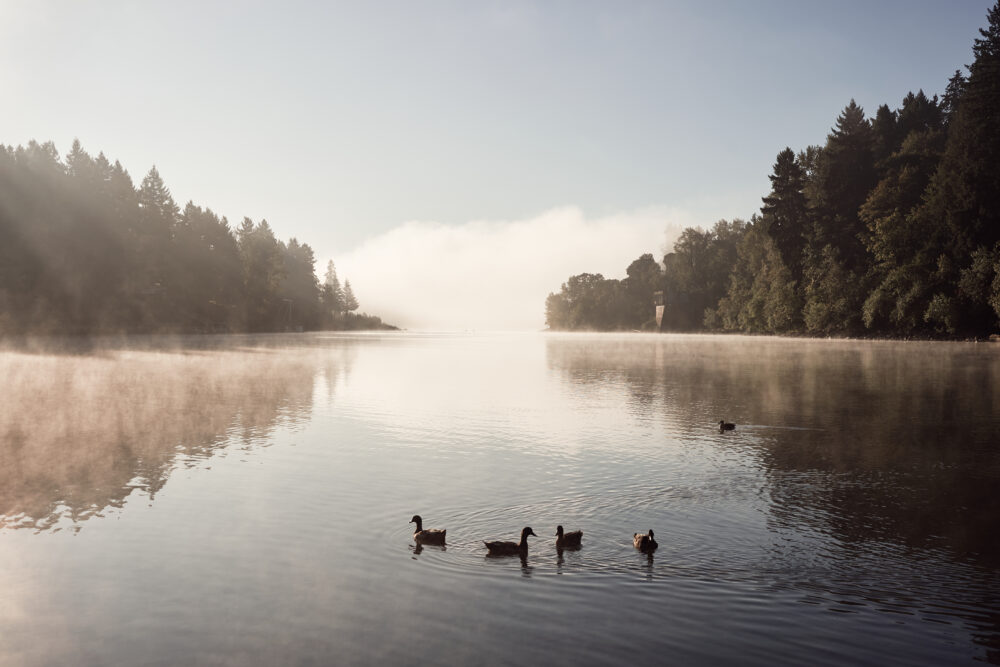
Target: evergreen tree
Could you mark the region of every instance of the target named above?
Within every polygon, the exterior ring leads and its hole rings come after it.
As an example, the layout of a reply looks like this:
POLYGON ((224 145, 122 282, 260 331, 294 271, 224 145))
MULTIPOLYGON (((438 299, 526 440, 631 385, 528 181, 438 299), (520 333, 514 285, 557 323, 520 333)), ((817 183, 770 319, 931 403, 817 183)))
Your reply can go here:
POLYGON ((301 244, 293 237, 284 247, 284 275, 279 292, 279 297, 283 303, 289 304, 290 314, 286 321, 286 326, 295 329, 317 328, 320 319, 319 306, 319 287, 314 268, 315 260, 312 248, 307 244, 301 244))
POLYGON ((967 81, 961 70, 956 70, 953 76, 950 78, 940 106, 946 123, 950 123, 957 109, 958 103, 964 93, 967 81))
POLYGON ((344 308, 345 312, 351 312, 357 310, 359 306, 359 304, 354 294, 349 280, 345 280, 343 291, 344 308))
POLYGON ((875 117, 872 122, 872 129, 874 137, 874 144, 873 153, 877 168, 893 152, 897 149, 900 139, 900 132, 897 122, 897 113, 889 109, 888 105, 883 104, 878 107, 875 117))
POLYGON ((817 161, 815 180, 814 199, 810 202, 814 218, 810 248, 812 257, 818 262, 824 246, 831 245, 847 269, 857 269, 865 265, 865 249, 862 242, 864 228, 858 216, 858 210, 876 181, 874 161, 875 137, 861 107, 852 100, 838 118, 817 161))
POLYGON ((66 156, 66 171, 67 175, 89 185, 93 185, 97 171, 96 165, 93 159, 83 149, 80 140, 75 138, 70 151, 66 156))
POLYGON ((333 261, 329 260, 327 266, 324 283, 324 301, 329 313, 338 314, 345 311, 344 292, 340 284, 333 261))
POLYGON ((917 94, 910 93, 904 98, 903 103, 898 113, 898 122, 900 138, 900 144, 914 132, 925 132, 940 129, 943 125, 943 115, 936 96, 928 99, 921 89, 917 94))
POLYGON ((919 332, 925 328, 923 317, 929 304, 938 253, 935 249, 942 242, 928 218, 913 215, 921 203, 924 191, 938 165, 944 141, 943 129, 912 131, 900 149, 886 161, 886 175, 871 192, 860 210, 860 216, 867 226, 866 244, 873 260, 872 273, 874 287, 863 305, 863 320, 867 328, 892 332, 919 332))
POLYGON ((763 199, 763 206, 761 210, 763 225, 767 232, 775 242, 785 264, 790 270, 795 280, 800 280, 802 272, 802 255, 809 223, 807 203, 804 192, 805 184, 805 174, 791 149, 787 148, 778 154, 770 179, 772 186, 771 193, 763 199))
POLYGON ((175 228, 173 244, 178 263, 173 279, 171 303, 176 312, 175 318, 182 330, 207 332, 230 331, 238 325, 237 312, 241 283, 241 267, 236 241, 225 219, 221 219, 209 209, 203 209, 189 202, 181 215, 175 228))
POLYGON ((963 89, 956 103, 948 102, 952 110, 946 146, 938 168, 925 195, 925 203, 915 215, 926 227, 940 227, 941 248, 936 275, 941 284, 926 315, 926 319, 941 330, 951 333, 986 335, 997 328, 997 316, 982 293, 969 293, 960 287, 981 281, 971 275, 963 281, 962 272, 976 272, 972 265, 975 253, 990 252, 1000 240, 1000 142, 1000 1, 988 11, 988 24, 973 45, 975 59, 969 69, 969 78, 962 87, 953 76, 954 87, 963 89))
POLYGON ((151 328, 168 322, 175 327, 177 322, 171 322, 173 313, 172 302, 176 303, 177 295, 170 294, 171 284, 178 270, 172 250, 172 232, 180 211, 154 165, 143 180, 137 193, 139 212, 137 229, 138 243, 138 269, 141 273, 139 292, 143 306, 142 318, 146 323, 143 328, 151 328))
POLYGON ((281 301, 277 293, 285 276, 283 250, 265 219, 256 225, 246 217, 238 230, 237 237, 242 266, 244 309, 247 328, 251 331, 270 331, 283 329, 286 319, 287 304, 281 301))
MULTIPOLYGON (((272 331, 288 327, 310 329, 322 325, 320 296, 312 247, 293 238, 286 244, 278 242, 266 221, 256 225, 246 218, 235 237, 227 220, 190 202, 180 211, 155 167, 150 170, 137 191, 121 163, 111 163, 103 153, 94 159, 76 139, 62 163, 54 144, 33 142, 16 148, 0 145, 0 333, 89 333, 167 330, 193 332, 241 330, 272 331)), ((376 316, 354 316, 351 326, 387 328, 376 316)))
POLYGON ((173 226, 179 213, 179 209, 154 164, 143 180, 138 192, 138 203, 143 213, 142 218, 149 225, 168 230, 173 226))

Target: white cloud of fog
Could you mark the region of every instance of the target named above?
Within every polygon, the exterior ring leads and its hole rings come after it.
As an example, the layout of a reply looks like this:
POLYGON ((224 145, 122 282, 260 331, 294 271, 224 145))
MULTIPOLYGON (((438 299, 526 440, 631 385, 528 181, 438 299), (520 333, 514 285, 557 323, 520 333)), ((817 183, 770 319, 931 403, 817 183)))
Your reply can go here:
MULTIPOLYGON (((588 220, 577 207, 556 208, 531 219, 510 221, 474 221, 459 225, 411 221, 370 239, 352 251, 334 259, 340 281, 349 280, 363 310, 404 328, 422 330, 536 330, 544 327, 544 305, 547 294, 556 291, 569 276, 585 272, 600 273, 609 278, 624 277, 627 266, 643 253, 650 252, 658 259, 684 227, 694 225, 687 214, 677 210, 656 208, 588 220)), ((318 272, 322 279, 325 261, 318 272)))

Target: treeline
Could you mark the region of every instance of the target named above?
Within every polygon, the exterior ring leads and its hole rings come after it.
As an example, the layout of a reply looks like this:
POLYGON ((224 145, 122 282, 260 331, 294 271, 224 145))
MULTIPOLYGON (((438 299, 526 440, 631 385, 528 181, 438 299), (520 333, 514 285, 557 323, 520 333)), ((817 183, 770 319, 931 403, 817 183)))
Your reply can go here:
POLYGON ((386 328, 378 317, 353 313, 359 306, 348 280, 341 286, 331 262, 323 285, 316 279, 313 248, 293 238, 286 242, 278 240, 267 221, 246 218, 233 230, 226 218, 190 202, 180 210, 154 166, 137 189, 120 162, 111 163, 101 152, 95 159, 76 140, 63 162, 52 143, 31 142, 25 147, 0 146, 0 334, 48 333, 191 332, 263 332, 323 329, 386 328))
POLYGON ((942 97, 909 93, 895 111, 882 104, 871 119, 853 101, 842 111, 824 145, 779 152, 770 177, 771 190, 750 220, 719 221, 711 230, 686 229, 660 264, 648 253, 631 263, 623 280, 606 279, 598 273, 573 276, 545 302, 547 323, 552 329, 654 329, 653 293, 662 289, 665 306, 663 329, 830 335, 985 337, 997 331, 1000 314, 1000 1, 988 12, 988 26, 973 44, 975 58, 966 75, 956 70, 942 97))

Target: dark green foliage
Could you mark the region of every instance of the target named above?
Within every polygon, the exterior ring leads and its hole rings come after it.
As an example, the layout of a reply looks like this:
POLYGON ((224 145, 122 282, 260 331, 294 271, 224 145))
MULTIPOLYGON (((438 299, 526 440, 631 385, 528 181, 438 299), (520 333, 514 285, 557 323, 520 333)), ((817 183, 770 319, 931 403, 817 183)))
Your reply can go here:
POLYGON ((861 277, 844 262, 833 245, 823 246, 818 256, 808 261, 805 276, 804 305, 802 315, 806 331, 816 335, 847 334, 861 332, 861 307, 865 293, 861 277))
POLYGON ((874 137, 874 146, 873 150, 876 166, 880 165, 898 146, 900 130, 898 124, 896 112, 890 110, 887 104, 880 105, 872 122, 872 129, 874 137))
POLYGON ((944 119, 946 123, 950 123, 957 109, 958 103, 965 91, 967 80, 960 70, 956 70, 949 82, 942 99, 941 108, 944 119))
POLYGON ((796 291, 796 281, 783 259, 776 242, 759 223, 750 226, 737 244, 737 257, 730 276, 730 281, 726 296, 720 300, 717 312, 706 318, 706 326, 734 331, 743 331, 755 333, 781 333, 801 328, 801 306, 796 291))
POLYGON ((630 311, 626 289, 620 280, 606 279, 600 274, 584 274, 570 277, 562 286, 559 294, 550 294, 546 301, 546 323, 551 329, 564 330, 614 330, 638 328, 641 324, 630 311))
MULTIPOLYGON (((975 58, 967 77, 956 70, 941 99, 910 92, 896 111, 882 104, 870 122, 853 99, 841 113, 824 146, 810 146, 796 155, 789 147, 779 153, 771 175, 771 191, 763 200, 760 217, 753 217, 750 224, 717 225, 714 230, 686 229, 663 262, 664 328, 671 330, 711 329, 763 333, 799 332, 817 335, 969 336, 984 337, 996 333, 1000 324, 1000 1, 988 12, 988 23, 973 46, 975 58)), ((605 301, 613 294, 612 281, 600 281, 589 290, 573 294, 569 284, 547 301, 548 322, 571 323, 567 328, 601 328, 615 306, 605 301)), ((641 298, 626 295, 629 307, 642 309, 641 298)), ((612 320, 615 329, 625 320, 612 320)))
POLYGON ((335 322, 323 315, 328 302, 325 284, 322 293, 314 272, 315 257, 310 246, 292 239, 286 244, 277 240, 266 221, 244 220, 235 234, 226 219, 189 202, 181 212, 154 166, 137 189, 118 161, 112 165, 102 153, 93 159, 76 140, 62 162, 53 144, 32 142, 25 147, 0 147, 0 333, 46 333, 279 331, 313 329, 323 326, 342 328, 385 327, 377 317, 362 315, 335 322))
POLYGON ((628 320, 630 324, 650 329, 654 324, 650 306, 653 301, 654 293, 662 288, 663 275, 661 267, 650 253, 641 256, 630 264, 626 271, 627 277, 623 283, 628 300, 628 320))
POLYGON ((695 330, 702 327, 708 310, 714 309, 727 291, 729 284, 729 273, 736 259, 738 240, 745 230, 746 223, 741 220, 728 221, 718 221, 711 231, 689 228, 684 230, 674 245, 674 251, 664 256, 664 292, 665 310, 663 324, 663 329, 680 331, 695 330))
POLYGON ((863 243, 863 225, 858 216, 858 210, 877 180, 875 165, 875 135, 862 109, 852 99, 838 119, 817 159, 813 186, 809 203, 812 214, 812 227, 809 233, 809 256, 815 260, 821 256, 825 246, 831 245, 849 268, 853 269, 864 265, 866 258, 863 243))
MULTIPOLYGON (((977 272, 972 266, 978 253, 990 251, 1000 239, 1000 2, 988 14, 989 23, 973 46, 976 59, 970 67, 968 79, 960 85, 953 79, 960 91, 957 103, 953 103, 944 153, 925 195, 925 202, 918 214, 940 229, 941 251, 954 273, 977 272)), ((997 326, 997 318, 981 290, 968 290, 968 281, 950 280, 935 293, 936 307, 926 315, 930 323, 949 333, 966 335, 989 331, 997 326)))
POLYGON ((805 194, 806 174, 791 148, 786 148, 778 155, 771 177, 772 189, 770 194, 763 198, 764 205, 761 209, 763 225, 769 236, 773 239, 782 258, 795 280, 800 280, 802 273, 802 256, 809 228, 809 213, 805 194))
POLYGON ((885 175, 871 192, 859 212, 867 227, 866 244, 872 259, 870 271, 873 287, 863 307, 862 317, 866 328, 897 334, 910 333, 932 333, 924 317, 933 294, 933 278, 937 269, 937 256, 943 240, 932 219, 917 213, 927 186, 937 167, 944 141, 944 134, 942 129, 916 129, 903 141, 902 146, 885 161, 885 175))

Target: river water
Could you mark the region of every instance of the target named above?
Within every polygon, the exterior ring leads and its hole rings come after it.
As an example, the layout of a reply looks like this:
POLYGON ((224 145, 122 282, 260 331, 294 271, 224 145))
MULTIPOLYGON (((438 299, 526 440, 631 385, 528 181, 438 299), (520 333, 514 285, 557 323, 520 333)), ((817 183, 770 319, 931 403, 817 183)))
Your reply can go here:
POLYGON ((1000 346, 994 344, 873 342, 669 335, 430 335, 396 333, 159 338, 73 342, 58 351, 21 346, 0 355, 0 665, 618 664, 917 665, 1000 663, 1000 346), (515 540, 525 525, 536 532, 526 557, 488 558, 482 540, 515 540), (446 547, 414 545, 411 515, 449 533, 446 547), (556 524, 584 532, 582 549, 558 551, 553 538, 556 524), (632 534, 652 528, 660 547, 651 557, 632 548, 632 534), (735 431, 719 432, 720 418, 737 423, 735 431))

